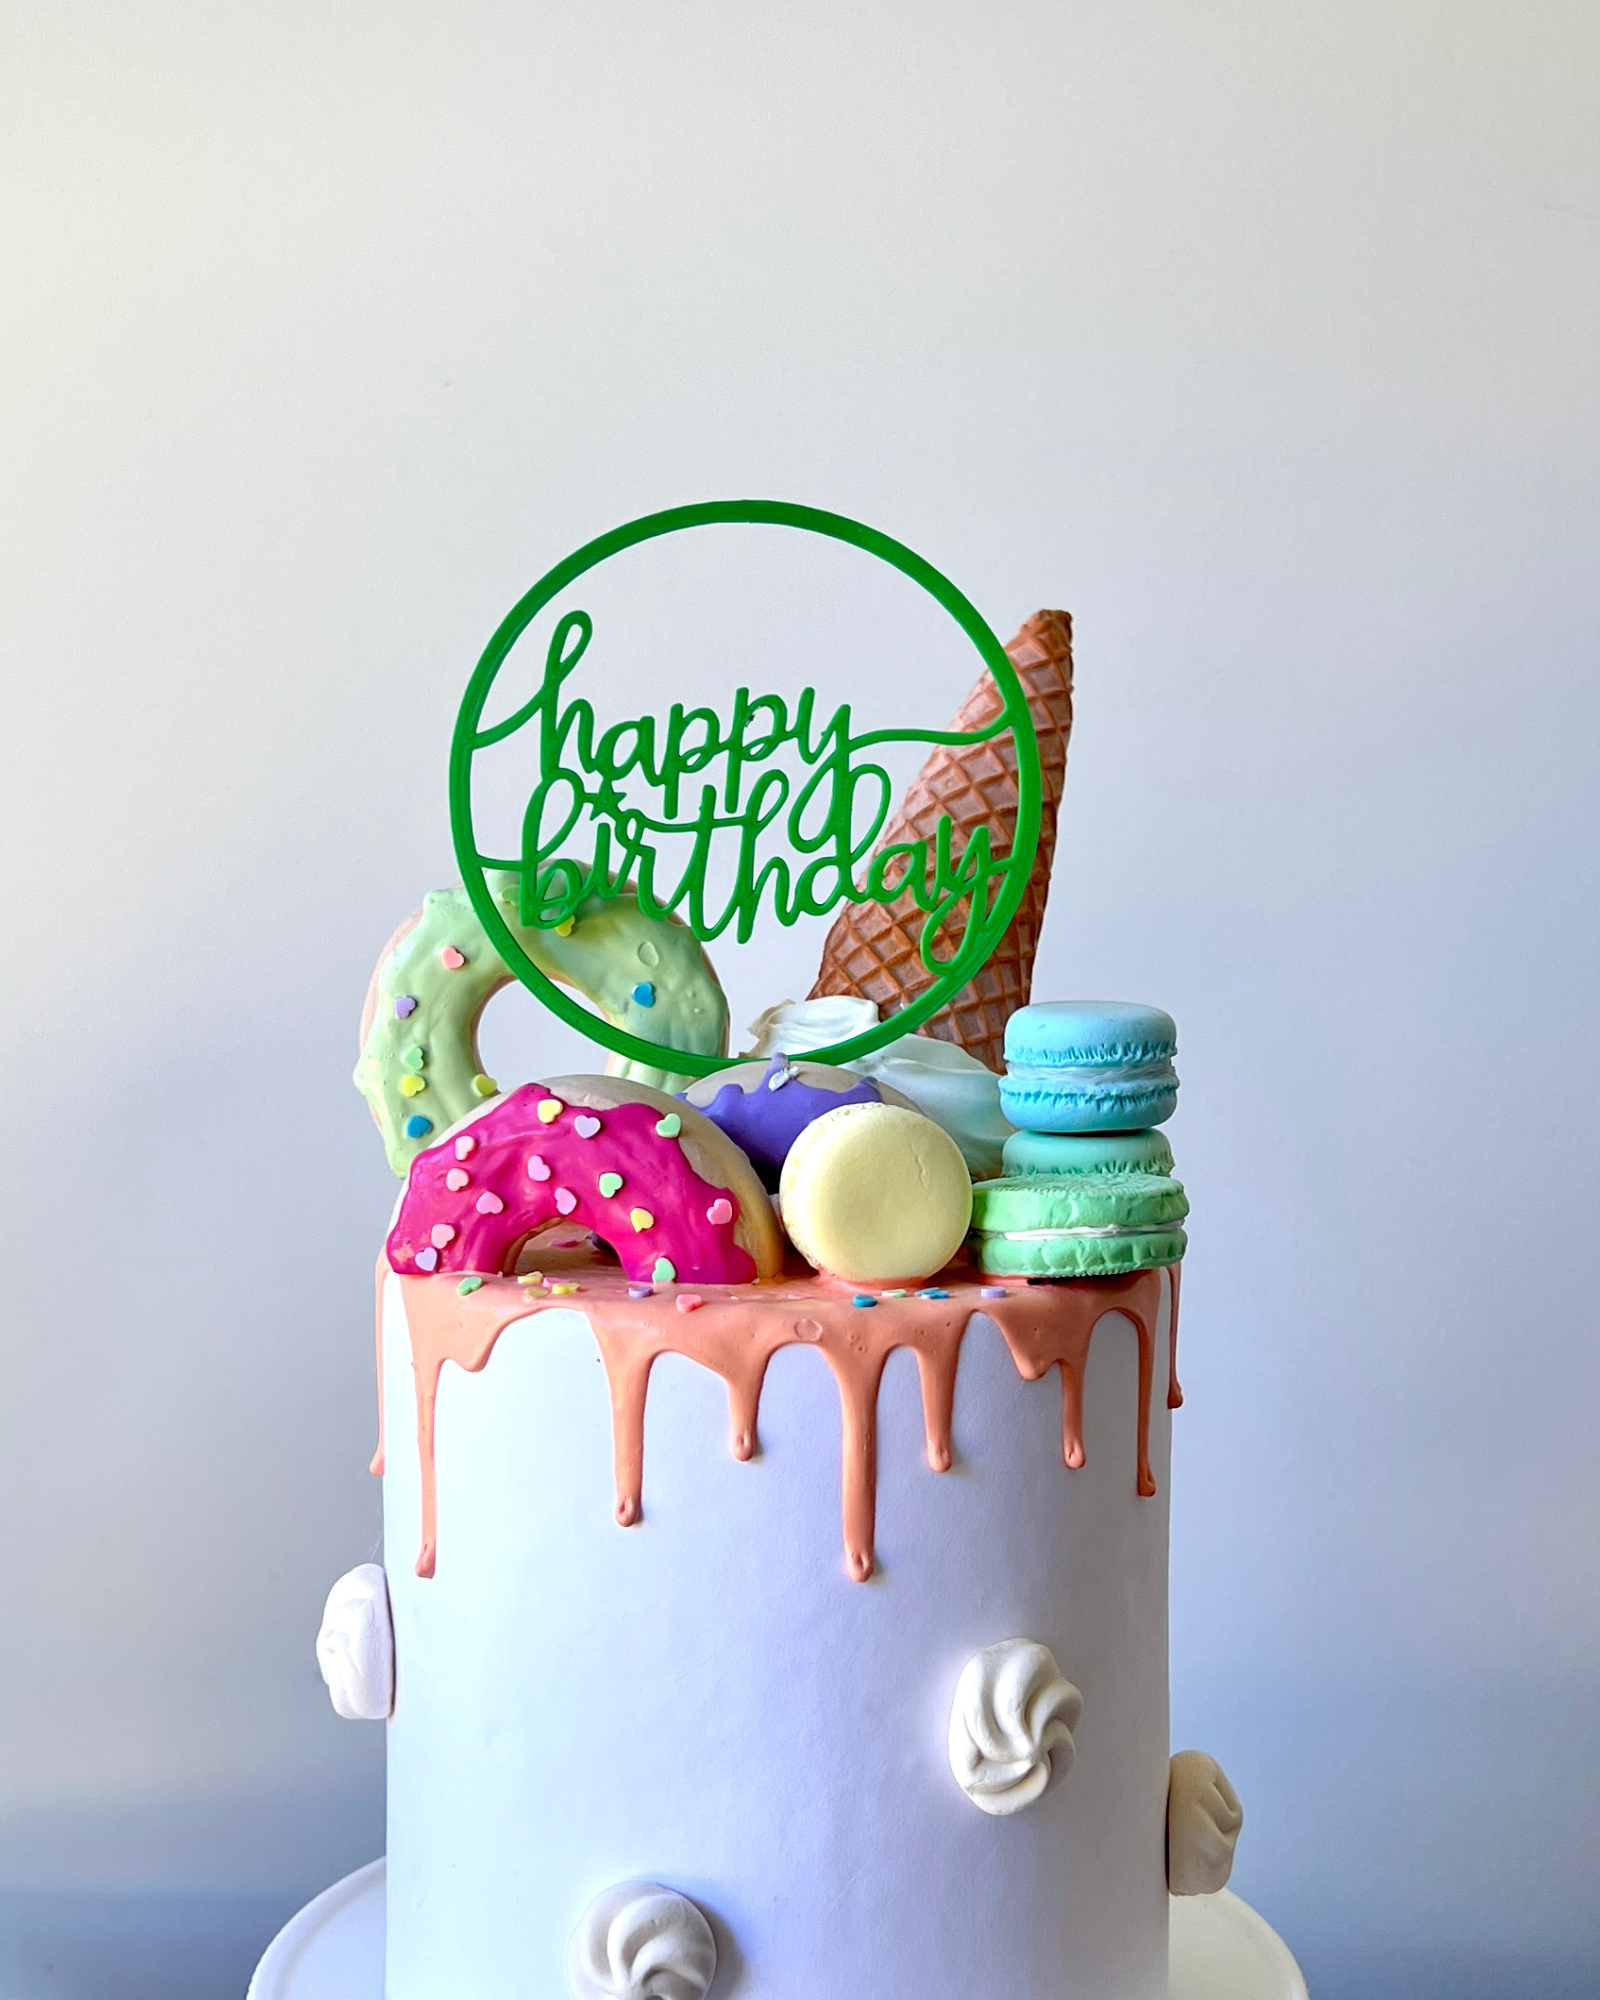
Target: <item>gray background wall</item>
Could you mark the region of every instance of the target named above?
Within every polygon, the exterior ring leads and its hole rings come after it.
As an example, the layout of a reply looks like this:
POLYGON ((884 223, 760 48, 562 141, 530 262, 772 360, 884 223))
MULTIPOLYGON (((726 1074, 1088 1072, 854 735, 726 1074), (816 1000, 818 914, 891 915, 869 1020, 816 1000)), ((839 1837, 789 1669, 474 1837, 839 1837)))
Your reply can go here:
MULTIPOLYGON (((1044 602, 1077 614, 1081 705, 1039 991, 1158 998, 1180 1018, 1186 1095, 1173 1133, 1195 1201, 1174 1550, 1175 1731, 1223 1756, 1250 1807, 1237 1884, 1296 1944, 1320 1998, 1578 1995, 1600 1986, 1595 1897, 1600 1363, 1587 1252, 1594 1238, 1597 295, 1600 290, 1600 16, 1586 4, 1262 4, 91 7, 66 0, 0 22, 4 668, 6 1263, 0 1990, 8 2000, 223 2000, 295 1902, 381 1847, 381 1732, 332 1717, 309 1648, 327 1582, 371 1551, 369 1262, 392 1189, 349 1077, 358 1001, 378 942, 425 888, 450 877, 441 769, 449 721, 477 647, 532 577, 584 537, 656 505, 745 491, 811 500, 889 527, 954 574, 1003 631, 1044 602)), ((747 655, 701 660, 679 626, 662 639, 661 675, 762 676, 783 602, 733 588, 747 655)), ((888 633, 870 652, 890 709, 932 720, 966 685, 888 633)), ((544 1064, 559 1044, 528 1014, 494 1034, 544 1064)), ((825 689, 860 680, 860 656, 817 663, 825 689)))

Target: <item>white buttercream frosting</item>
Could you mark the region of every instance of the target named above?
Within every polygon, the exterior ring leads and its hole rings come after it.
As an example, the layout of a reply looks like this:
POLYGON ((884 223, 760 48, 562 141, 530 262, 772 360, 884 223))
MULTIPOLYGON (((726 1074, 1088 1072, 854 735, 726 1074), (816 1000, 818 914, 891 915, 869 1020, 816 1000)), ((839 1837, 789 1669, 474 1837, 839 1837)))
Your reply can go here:
POLYGON ((380 1565, 363 1564, 341 1576, 328 1595, 316 1644, 317 1661, 337 1714, 349 1719, 386 1719, 392 1711, 394 1688, 394 1643, 386 1573, 380 1565))
POLYGON ((566 1977, 575 2000, 702 2000, 715 1973, 717 1953, 710 1926, 697 1905, 679 1893, 646 1881, 627 1881, 608 1888, 590 1904, 569 1939, 566 1977))
POLYGON ((1205 1753, 1185 1750, 1170 1760, 1167 1826, 1168 1886, 1173 1895, 1212 1894, 1227 1886, 1243 1818, 1241 1803, 1218 1763, 1205 1753))
MULTIPOLYGON (((1013 1128, 1000 1111, 999 1077, 956 1044, 922 1034, 909 1034, 870 1054, 849 1059, 850 1069, 896 1091, 955 1140, 974 1178, 996 1178, 1003 1172, 1002 1147, 1013 1128)), ((751 1026, 752 1056, 797 1055, 849 1039, 877 1025, 880 1012, 873 1001, 853 996, 831 995, 803 1001, 786 1001, 765 1011, 751 1026)))
POLYGON ((1062 1674, 1050 1648, 1034 1640, 1012 1639, 982 1650, 967 1662, 958 1681, 949 1726, 949 1759, 955 1779, 971 1802, 990 1815, 1008 1816, 1029 1806, 1070 1769, 1074 1755, 1073 1731, 1082 1713, 1082 1696, 1062 1674))

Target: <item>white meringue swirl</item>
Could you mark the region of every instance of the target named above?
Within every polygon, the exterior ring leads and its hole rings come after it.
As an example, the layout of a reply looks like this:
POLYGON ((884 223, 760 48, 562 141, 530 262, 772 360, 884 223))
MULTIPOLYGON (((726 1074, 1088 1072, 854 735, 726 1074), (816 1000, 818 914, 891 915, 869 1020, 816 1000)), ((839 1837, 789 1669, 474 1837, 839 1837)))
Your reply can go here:
POLYGON ((1170 1760, 1167 1826, 1167 1873, 1170 1893, 1180 1896, 1212 1894, 1227 1886, 1243 1818, 1241 1802, 1218 1763, 1204 1752, 1186 1751, 1174 1755, 1170 1760))
POLYGON ((386 1719, 392 1711, 394 1690, 394 1643, 386 1574, 381 1565, 363 1564, 340 1577, 328 1595, 316 1644, 317 1660, 336 1712, 347 1719, 386 1719))
POLYGON ((569 1988, 576 2000, 703 2000, 716 1970, 715 1940, 704 1914, 691 1900, 671 1890, 647 1881, 627 1881, 608 1888, 590 1904, 569 1939, 566 1970, 569 1988))
POLYGON ((1007 1816, 1030 1806, 1071 1768, 1075 1750, 1073 1732, 1082 1713, 1082 1696, 1065 1678, 1048 1646, 1029 1639, 1012 1639, 979 1651, 965 1664, 957 1685, 949 1726, 949 1760, 955 1779, 971 1802, 989 1815, 1007 1816))

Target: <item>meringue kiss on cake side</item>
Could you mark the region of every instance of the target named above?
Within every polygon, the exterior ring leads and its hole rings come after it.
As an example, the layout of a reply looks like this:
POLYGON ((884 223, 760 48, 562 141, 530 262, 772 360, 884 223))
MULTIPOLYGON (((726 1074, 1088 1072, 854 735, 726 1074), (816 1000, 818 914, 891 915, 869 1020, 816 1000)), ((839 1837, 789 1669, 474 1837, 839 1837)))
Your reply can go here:
POLYGON ((860 523, 779 502, 678 508, 613 531, 555 566, 507 616, 471 678, 452 745, 449 801, 462 888, 435 892, 383 951, 370 988, 357 1075, 402 1183, 376 1275, 384 1556, 334 1584, 316 1651, 340 1714, 388 1724, 387 2000, 522 2000, 529 1994, 727 2000, 1169 2000, 1169 1895, 1219 1891, 1243 1816, 1220 1766, 1168 1746, 1167 1507, 1185 1197, 1161 1137, 1177 1091, 1169 1017, 1116 1003, 1029 1004, 1071 723, 1070 621, 1042 611, 1004 648, 966 597, 913 551, 860 523), (973 645, 982 672, 954 721, 867 731, 809 690, 732 691, 725 707, 598 723, 606 634, 573 593, 585 575, 635 543, 729 522, 833 538, 878 559, 935 598, 973 645), (835 912, 811 998, 774 1007, 736 1057, 708 943, 835 912), (475 1042, 482 1004, 513 977, 608 1052, 594 1073, 491 1079, 475 1042), (926 762, 894 817, 876 748, 892 738, 926 745, 926 762), (483 778, 500 749, 521 760, 516 811, 483 778))

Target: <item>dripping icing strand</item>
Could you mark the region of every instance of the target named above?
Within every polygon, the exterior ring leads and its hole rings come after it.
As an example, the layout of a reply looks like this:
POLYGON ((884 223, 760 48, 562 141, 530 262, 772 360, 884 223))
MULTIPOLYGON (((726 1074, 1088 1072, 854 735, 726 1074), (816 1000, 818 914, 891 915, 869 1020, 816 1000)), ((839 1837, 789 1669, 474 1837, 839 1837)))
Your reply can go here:
MULTIPOLYGON (((414 1366, 421 1481, 422 1545, 415 1568, 422 1577, 435 1573, 437 1532, 435 1433, 438 1385, 445 1361, 478 1373, 509 1324, 543 1310, 579 1310, 589 1322, 606 1368, 612 1400, 617 1522, 627 1528, 642 1520, 645 1415, 651 1369, 661 1353, 678 1353, 719 1375, 728 1389, 732 1455, 746 1461, 756 1453, 761 1390, 772 1354, 789 1345, 819 1347, 836 1379, 840 1399, 842 1508, 846 1568, 860 1582, 874 1570, 878 1393, 888 1355, 907 1347, 917 1356, 929 1468, 940 1473, 951 1466, 954 1390, 962 1342, 973 1317, 984 1316, 999 1328, 1021 1377, 1033 1383, 1058 1368, 1061 1376, 1063 1459, 1070 1469, 1084 1465, 1083 1380, 1096 1324, 1108 1313, 1124 1313, 1134 1325, 1140 1349, 1135 1482, 1142 1497, 1157 1492, 1148 1456, 1155 1334, 1166 1276, 1160 1266, 1124 1276, 1009 1289, 1005 1299, 982 1298, 976 1285, 957 1286, 945 1299, 882 1297, 869 1315, 820 1279, 788 1281, 780 1298, 772 1286, 732 1289, 685 1316, 669 1292, 632 1300, 615 1284, 586 1273, 581 1307, 529 1296, 513 1279, 491 1278, 464 1297, 452 1278, 400 1277, 414 1366)), ((1175 1350, 1177 1288, 1173 1281, 1171 1315, 1175 1350)))
POLYGON ((1169 1368, 1167 1404, 1170 1411, 1183 1407, 1184 1399, 1177 1368, 1179 1290, 1181 1277, 1181 1264, 1170 1265, 1169 1368))

